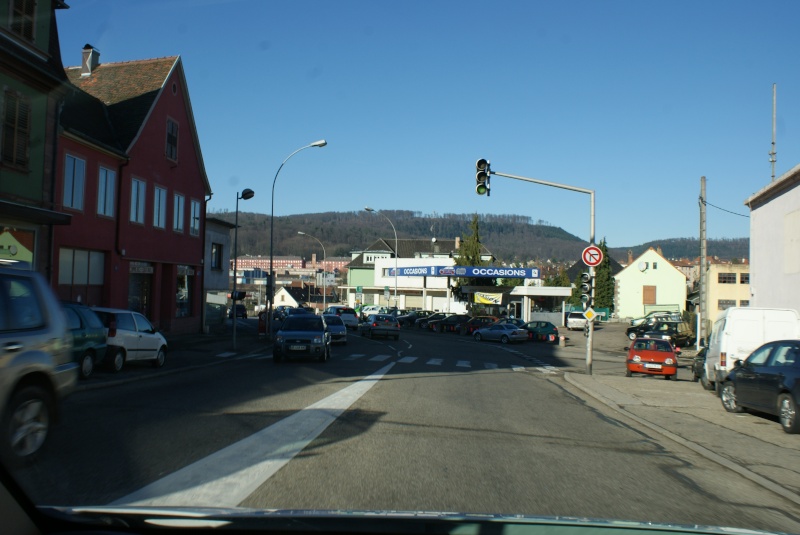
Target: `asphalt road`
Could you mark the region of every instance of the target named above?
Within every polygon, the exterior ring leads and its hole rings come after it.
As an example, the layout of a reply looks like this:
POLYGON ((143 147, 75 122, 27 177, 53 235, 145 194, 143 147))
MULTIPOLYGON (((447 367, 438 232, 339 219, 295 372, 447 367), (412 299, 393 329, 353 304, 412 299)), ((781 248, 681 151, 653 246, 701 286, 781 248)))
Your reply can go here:
MULTIPOLYGON (((457 511, 608 518, 800 532, 800 510, 751 482, 632 422, 601 404, 583 400, 564 378, 564 371, 584 369, 582 332, 569 333, 568 352, 535 342, 515 345, 473 341, 467 337, 404 330, 400 341, 367 340, 352 334, 347 346, 335 346, 332 361, 323 364, 311 361, 274 364, 265 349, 234 360, 221 358, 219 364, 79 391, 64 404, 64 419, 41 461, 17 473, 36 502, 57 505, 106 504, 239 506, 259 508, 457 511)), ((596 332, 594 373, 623 374, 626 340, 615 325, 596 332)))

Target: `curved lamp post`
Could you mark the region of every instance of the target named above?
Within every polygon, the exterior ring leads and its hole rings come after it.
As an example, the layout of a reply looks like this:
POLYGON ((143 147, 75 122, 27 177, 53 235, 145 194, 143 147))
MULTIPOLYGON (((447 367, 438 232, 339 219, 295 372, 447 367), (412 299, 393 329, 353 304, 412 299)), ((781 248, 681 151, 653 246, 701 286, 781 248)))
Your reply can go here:
POLYGON ((398 241, 396 229, 391 220, 384 214, 374 209, 369 207, 365 207, 365 211, 369 212, 373 212, 379 214, 385 218, 390 224, 394 232, 395 238, 395 250, 394 254, 395 258, 395 276, 394 295, 395 307, 399 307, 397 298, 398 274, 398 241))
POLYGON ((245 189, 241 192, 241 196, 237 191, 236 204, 234 242, 234 276, 232 296, 233 306, 233 349, 236 350, 237 315, 236 299, 237 279, 238 240, 238 208, 239 200, 250 200, 254 195, 254 191, 250 189, 245 189))
MULTIPOLYGON (((317 238, 311 235, 301 231, 298 231, 298 234, 301 235, 307 236, 315 240, 319 243, 323 250, 323 264, 326 258, 326 254, 324 246, 321 241, 317 238)), ((326 307, 326 275, 324 265, 323 268, 323 313, 326 307)))
POLYGON ((283 166, 292 156, 305 149, 313 147, 323 147, 327 145, 327 141, 323 139, 297 149, 284 159, 277 171, 273 180, 272 189, 271 211, 270 222, 270 258, 269 286, 268 296, 269 300, 268 315, 268 335, 271 339, 272 333, 272 314, 274 294, 274 288, 275 282, 273 266, 274 213, 274 199, 275 185, 279 174, 283 166))

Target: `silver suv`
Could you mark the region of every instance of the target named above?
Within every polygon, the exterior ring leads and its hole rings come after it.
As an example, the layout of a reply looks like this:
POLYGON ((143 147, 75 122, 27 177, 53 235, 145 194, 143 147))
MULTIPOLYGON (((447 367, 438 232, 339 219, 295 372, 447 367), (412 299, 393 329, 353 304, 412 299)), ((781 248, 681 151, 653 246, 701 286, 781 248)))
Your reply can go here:
POLYGON ((569 330, 576 330, 585 329, 587 321, 585 317, 583 312, 570 312, 567 317, 566 322, 566 328, 569 330))
POLYGON ((58 415, 59 401, 75 388, 78 378, 78 364, 72 359, 72 338, 61 306, 43 277, 36 272, 0 267, 0 454, 6 463, 14 465, 33 460, 44 446, 58 415))

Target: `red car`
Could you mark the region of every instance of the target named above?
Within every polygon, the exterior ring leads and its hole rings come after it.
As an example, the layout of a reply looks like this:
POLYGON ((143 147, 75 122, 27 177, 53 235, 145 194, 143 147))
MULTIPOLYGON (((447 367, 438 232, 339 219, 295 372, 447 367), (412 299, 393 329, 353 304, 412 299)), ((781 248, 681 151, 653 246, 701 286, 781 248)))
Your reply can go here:
POLYGON ((677 352, 670 342, 662 339, 644 338, 636 338, 628 349, 628 353, 626 361, 626 377, 631 377, 633 373, 653 375, 662 375, 667 380, 677 377, 678 361, 677 352))

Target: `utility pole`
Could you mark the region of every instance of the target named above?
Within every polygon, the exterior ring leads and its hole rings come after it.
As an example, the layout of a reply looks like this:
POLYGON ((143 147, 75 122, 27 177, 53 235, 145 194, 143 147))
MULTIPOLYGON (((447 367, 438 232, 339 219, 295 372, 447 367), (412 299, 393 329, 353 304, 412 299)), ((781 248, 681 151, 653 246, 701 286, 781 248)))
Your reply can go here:
POLYGON ((700 304, 698 318, 698 329, 697 348, 699 349, 700 340, 706 338, 706 322, 704 318, 710 317, 708 309, 707 296, 707 273, 706 269, 707 257, 706 220, 706 177, 702 175, 700 184, 701 188, 699 201, 700 215, 700 258, 699 273, 700 289, 699 302, 700 304))

